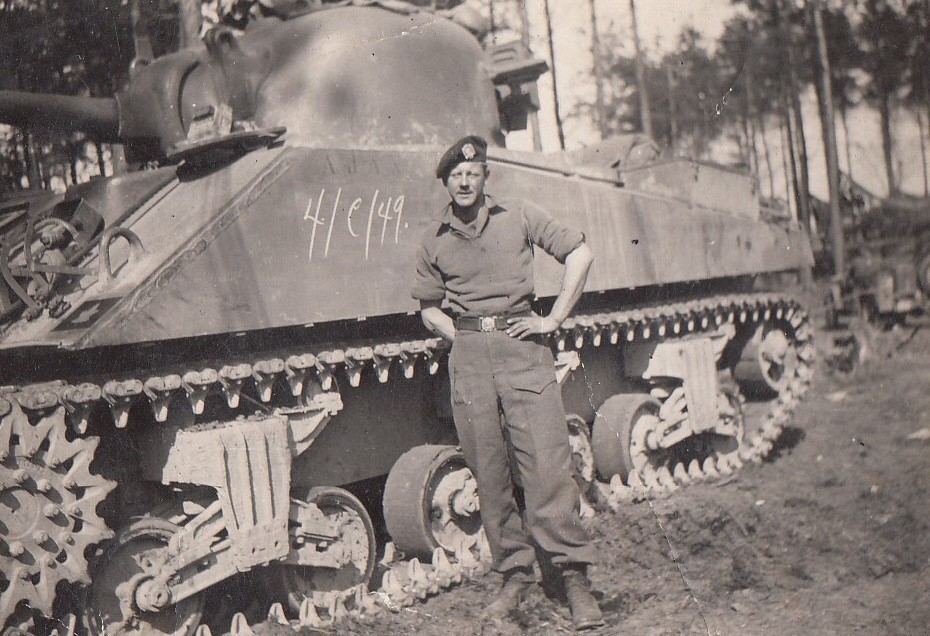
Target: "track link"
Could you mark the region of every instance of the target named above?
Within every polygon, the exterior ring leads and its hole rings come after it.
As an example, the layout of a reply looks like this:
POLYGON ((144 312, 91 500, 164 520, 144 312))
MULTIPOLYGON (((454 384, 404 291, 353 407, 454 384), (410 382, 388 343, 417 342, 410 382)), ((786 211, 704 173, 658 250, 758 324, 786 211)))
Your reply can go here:
MULTIPOLYGON (((735 451, 656 470, 650 468, 596 485, 594 508, 617 511, 630 502, 667 496, 684 485, 726 477, 748 462, 759 463, 769 454, 793 410, 808 388, 814 372, 815 353, 811 327, 805 312, 791 298, 777 294, 746 294, 721 296, 657 306, 651 305, 618 311, 574 315, 551 338, 556 351, 582 350, 587 347, 620 347, 625 343, 644 342, 712 333, 727 323, 752 327, 774 319, 791 328, 787 336, 797 361, 760 424, 735 451)), ((90 409, 102 402, 109 407, 116 428, 126 427, 130 408, 140 401, 147 401, 157 422, 166 420, 168 406, 180 392, 185 395, 195 415, 203 413, 206 397, 222 393, 230 408, 237 408, 243 387, 250 382, 261 401, 270 404, 278 379, 285 379, 292 395, 299 397, 310 380, 331 391, 336 377, 345 378, 351 388, 359 386, 363 373, 374 373, 380 383, 387 382, 391 373, 399 372, 409 379, 422 367, 435 375, 448 346, 439 338, 400 342, 360 342, 351 347, 289 352, 250 361, 234 360, 167 370, 156 375, 115 377, 101 382, 66 383, 62 381, 0 389, 1 398, 15 401, 25 412, 61 408, 78 436, 86 434, 90 409)), ((400 559, 390 543, 381 565, 387 569, 380 588, 373 592, 358 586, 340 592, 318 593, 304 601, 297 621, 288 621, 279 603, 270 608, 267 620, 296 627, 323 627, 351 615, 362 615, 405 607, 489 569, 490 550, 482 530, 473 544, 459 546, 452 555, 437 547, 429 563, 400 559)), ((244 615, 235 615, 229 633, 243 636, 253 633, 244 615)), ((211 633, 205 624, 196 631, 201 636, 211 633)))

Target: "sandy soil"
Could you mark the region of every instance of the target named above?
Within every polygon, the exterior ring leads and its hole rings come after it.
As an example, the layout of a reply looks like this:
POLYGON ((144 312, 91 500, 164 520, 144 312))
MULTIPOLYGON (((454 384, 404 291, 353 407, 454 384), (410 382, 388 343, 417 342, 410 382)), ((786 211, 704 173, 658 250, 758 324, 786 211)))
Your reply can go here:
MULTIPOLYGON (((822 371, 772 457, 718 484, 691 486, 664 500, 632 504, 620 514, 600 514, 590 527, 603 559, 591 576, 608 625, 600 634, 929 634, 930 625, 930 441, 908 439, 908 435, 930 425, 930 334, 924 329, 886 359, 874 359, 851 378, 838 379, 822 371)), ((341 624, 328 633, 453 635, 552 634, 572 632, 566 606, 536 589, 521 609, 499 622, 480 618, 501 582, 489 574, 396 614, 341 624)))

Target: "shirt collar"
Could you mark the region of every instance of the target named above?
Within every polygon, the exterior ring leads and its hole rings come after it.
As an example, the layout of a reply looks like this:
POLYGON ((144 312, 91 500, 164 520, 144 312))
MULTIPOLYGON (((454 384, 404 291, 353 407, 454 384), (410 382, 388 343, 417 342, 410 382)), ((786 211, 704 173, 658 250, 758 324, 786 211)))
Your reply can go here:
POLYGON ((481 235, 488 222, 490 215, 492 209, 498 207, 496 203, 491 196, 486 194, 484 204, 479 210, 475 222, 468 224, 463 223, 454 213, 453 206, 451 202, 440 212, 438 219, 442 225, 446 226, 456 234, 468 238, 475 238, 481 235))

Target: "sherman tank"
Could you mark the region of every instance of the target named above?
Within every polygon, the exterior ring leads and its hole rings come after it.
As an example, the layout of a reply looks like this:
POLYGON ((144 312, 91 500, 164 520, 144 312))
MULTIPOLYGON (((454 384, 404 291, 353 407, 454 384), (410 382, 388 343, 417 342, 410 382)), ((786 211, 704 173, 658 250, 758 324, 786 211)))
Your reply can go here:
MULTIPOLYGON (((814 355, 806 314, 788 293, 812 255, 797 225, 764 221, 751 177, 692 159, 662 158, 648 140, 625 136, 573 154, 506 150, 504 133, 522 128, 535 105, 535 81, 547 68, 517 44, 484 49, 460 16, 397 2, 356 1, 315 6, 253 24, 243 34, 214 28, 199 48, 136 63, 129 84, 112 99, 0 93, 0 120, 13 125, 58 125, 124 145, 128 161, 148 168, 81 184, 42 208, 18 210, 4 233, 0 268, 0 622, 12 628, 43 624, 67 631, 78 622, 87 633, 192 634, 204 619, 204 597, 214 587, 247 571, 267 577, 272 618, 312 625, 374 606, 367 587, 378 562, 384 564, 378 597, 407 603, 476 570, 487 553, 473 480, 456 445, 446 372, 446 344, 425 332, 410 294, 417 246, 430 217, 448 198, 431 174, 444 146, 466 133, 483 134, 490 142, 491 194, 529 199, 585 232, 597 259, 576 312, 551 339, 566 405, 577 478, 589 506, 605 509, 734 470, 768 452, 810 380, 814 355)), ((540 309, 558 293, 560 265, 542 253, 535 262, 540 309)), ((234 617, 233 632, 246 633, 242 616, 234 617)))

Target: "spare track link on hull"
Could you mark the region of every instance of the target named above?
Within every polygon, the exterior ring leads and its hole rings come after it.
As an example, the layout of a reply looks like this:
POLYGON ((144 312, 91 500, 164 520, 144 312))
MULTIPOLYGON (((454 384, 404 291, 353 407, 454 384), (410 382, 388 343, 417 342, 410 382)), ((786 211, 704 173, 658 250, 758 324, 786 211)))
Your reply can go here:
MULTIPOLYGON (((609 484, 597 483, 599 507, 616 511, 628 502, 666 496, 681 486, 730 474, 746 462, 760 462, 769 453, 794 408, 811 383, 815 358, 811 328, 805 312, 790 298, 777 294, 740 294, 570 317, 551 339, 557 351, 671 339, 714 332, 726 324, 755 326, 775 319, 792 331, 787 336, 794 355, 789 377, 779 379, 781 390, 761 423, 735 452, 642 474, 614 475, 609 484)), ((136 401, 147 400, 157 422, 166 419, 167 407, 178 392, 184 392, 195 414, 202 413, 206 397, 221 393, 231 408, 238 407, 239 395, 246 382, 253 382, 260 400, 270 403, 277 378, 285 378, 293 396, 300 396, 307 381, 317 381, 324 390, 331 389, 337 375, 354 388, 360 384, 362 373, 373 372, 384 383, 395 368, 407 378, 413 377, 419 363, 425 363, 429 373, 435 374, 448 345, 438 338, 395 343, 359 343, 353 347, 315 351, 297 351, 273 358, 172 370, 156 376, 125 376, 98 383, 71 384, 60 381, 22 387, 3 387, 0 397, 29 413, 52 409, 65 416, 77 436, 85 434, 89 409, 102 401, 110 407, 116 427, 127 426, 129 409, 136 401)), ((371 592, 359 586, 344 591, 319 594, 305 600, 293 626, 324 626, 347 616, 403 607, 486 570, 491 555, 482 531, 480 541, 460 554, 450 555, 438 547, 429 564, 414 560, 381 563, 389 567, 378 590, 371 592)), ((235 616, 230 630, 234 635, 252 633, 242 614, 235 616)), ((287 624, 282 608, 276 603, 269 612, 269 620, 287 624)), ((11 425, 9 415, 3 415, 0 438, 7 439, 11 425)), ((102 480, 98 488, 109 492, 113 484, 102 480)), ((87 543, 100 541, 107 535, 101 531, 87 543)), ((87 581, 85 567, 74 579, 87 581)), ((201 625, 197 634, 210 634, 209 628, 201 625)), ((11 609, 17 600, 4 600, 11 609)), ((51 597, 41 605, 51 607, 51 597)), ((63 429, 65 417, 58 417, 63 429)))

